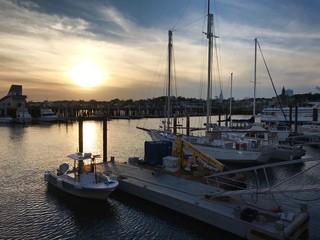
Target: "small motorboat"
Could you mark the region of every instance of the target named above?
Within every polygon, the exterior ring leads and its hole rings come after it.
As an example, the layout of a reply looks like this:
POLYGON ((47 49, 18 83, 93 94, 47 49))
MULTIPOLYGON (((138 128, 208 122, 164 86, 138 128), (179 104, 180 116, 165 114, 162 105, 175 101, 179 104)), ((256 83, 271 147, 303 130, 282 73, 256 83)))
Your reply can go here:
POLYGON ((101 172, 97 171, 97 166, 95 161, 97 157, 100 157, 100 155, 94 155, 90 153, 77 153, 66 156, 74 161, 74 165, 71 170, 68 163, 62 163, 57 170, 57 172, 51 171, 46 171, 44 174, 44 180, 55 187, 63 191, 72 195, 80 197, 93 199, 104 200, 108 198, 109 194, 113 192, 119 185, 118 180, 109 173, 105 172, 101 172))

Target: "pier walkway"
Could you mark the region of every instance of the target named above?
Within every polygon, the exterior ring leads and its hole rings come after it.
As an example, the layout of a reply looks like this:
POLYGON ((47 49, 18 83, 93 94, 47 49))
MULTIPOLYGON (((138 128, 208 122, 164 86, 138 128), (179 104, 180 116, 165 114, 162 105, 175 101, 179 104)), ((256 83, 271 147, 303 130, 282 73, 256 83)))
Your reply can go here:
MULTIPOLYGON (((265 210, 260 210, 254 209, 250 203, 247 203, 237 196, 221 196, 225 191, 216 187, 193 181, 187 179, 145 168, 117 162, 105 162, 97 167, 104 167, 103 171, 109 171, 117 175, 119 183, 119 189, 125 192, 139 197, 194 218, 241 237, 251 239, 267 238, 274 239, 283 239, 289 236, 294 236, 297 231, 298 236, 302 231, 306 230, 309 217, 307 209, 301 209, 294 213, 290 212, 283 213, 283 216, 294 216, 294 217, 279 219, 279 213, 265 210), (246 211, 253 212, 254 218, 247 216, 247 218, 241 214, 246 211)), ((259 201, 261 209, 267 209, 271 206, 269 201, 260 196, 259 201)))

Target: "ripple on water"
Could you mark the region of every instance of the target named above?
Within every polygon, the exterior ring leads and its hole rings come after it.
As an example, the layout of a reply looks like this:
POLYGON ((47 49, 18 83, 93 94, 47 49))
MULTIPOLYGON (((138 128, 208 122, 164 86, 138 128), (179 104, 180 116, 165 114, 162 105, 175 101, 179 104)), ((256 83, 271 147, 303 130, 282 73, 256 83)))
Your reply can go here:
MULTIPOLYGON (((1 191, 0 202, 0 239, 128 239, 213 239, 235 239, 235 237, 204 224, 127 194, 113 193, 108 201, 94 201, 81 199, 73 197, 47 185, 43 179, 44 170, 55 170, 60 163, 66 160, 66 155, 77 150, 78 125, 62 125, 19 127, 0 127, 1 142, 0 147, 1 156, 0 161, 0 187, 1 191)), ((143 157, 143 151, 144 141, 148 139, 145 132, 136 130, 136 121, 111 121, 108 125, 108 151, 119 161, 126 160, 128 156, 143 157)), ((311 203, 310 239, 316 239, 318 232, 320 201, 311 203)), ((91 122, 97 135, 93 143, 94 149, 88 149, 84 145, 85 151, 101 153, 101 124, 91 122)), ((291 167, 284 169, 278 168, 270 172, 276 181, 280 181, 288 177, 288 171, 295 173, 298 169, 291 167)), ((311 193, 302 197, 310 198, 316 196, 311 193)), ((292 204, 291 199, 285 198, 286 203, 292 204)), ((314 150, 318 156, 320 150, 314 150)))

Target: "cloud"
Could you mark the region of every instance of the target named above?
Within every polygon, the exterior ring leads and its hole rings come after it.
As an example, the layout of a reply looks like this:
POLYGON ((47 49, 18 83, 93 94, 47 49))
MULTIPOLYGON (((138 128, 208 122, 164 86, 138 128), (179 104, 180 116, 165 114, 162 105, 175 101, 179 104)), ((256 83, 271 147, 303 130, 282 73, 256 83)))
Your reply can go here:
MULTIPOLYGON (((167 56, 167 31, 177 23, 173 37, 174 41, 175 70, 179 95, 189 97, 201 97, 206 80, 206 39, 202 32, 206 32, 206 20, 203 2, 194 2, 178 1, 168 11, 163 3, 152 4, 148 1, 134 1, 124 5, 120 2, 93 1, 89 9, 87 1, 61 1, 58 6, 55 2, 11 1, 0 1, 0 90, 6 93, 11 84, 22 84, 29 96, 29 100, 58 99, 70 97, 74 99, 93 98, 100 100, 115 98, 148 98, 163 94, 163 90, 157 91, 151 88, 158 86, 163 87, 166 80, 167 56), (68 71, 83 60, 91 61, 104 70, 108 78, 99 89, 87 91, 76 86, 68 76, 68 71)), ((234 88, 237 99, 253 95, 252 81, 253 77, 254 44, 253 39, 257 36, 277 86, 301 90, 301 80, 309 79, 306 88, 313 89, 319 79, 319 33, 317 24, 311 24, 306 14, 306 10, 296 3, 277 3, 277 8, 270 4, 251 1, 217 1, 215 6, 218 26, 217 32, 219 36, 218 43, 221 85, 226 96, 229 92, 230 72, 234 73, 234 88)), ((259 76, 260 82, 258 88, 267 89, 261 93, 268 97, 274 95, 271 88, 267 85, 269 81, 260 59, 259 76)), ((214 95, 220 92, 220 84, 215 76, 214 95)), ((318 14, 309 13, 311 19, 318 20, 318 14)))

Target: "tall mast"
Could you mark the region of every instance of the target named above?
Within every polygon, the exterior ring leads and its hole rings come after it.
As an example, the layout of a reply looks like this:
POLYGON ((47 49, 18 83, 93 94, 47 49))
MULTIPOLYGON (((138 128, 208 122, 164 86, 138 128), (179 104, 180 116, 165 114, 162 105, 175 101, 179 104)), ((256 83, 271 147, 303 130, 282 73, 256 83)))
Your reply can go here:
POLYGON ((169 130, 170 125, 171 111, 171 106, 170 102, 171 94, 171 75, 172 69, 171 71, 172 53, 172 32, 170 29, 168 32, 168 79, 167 96, 167 129, 164 130, 169 130))
POLYGON ((257 38, 255 38, 255 52, 254 67, 254 91, 253 106, 253 116, 255 119, 256 113, 256 71, 257 55, 257 38))
POLYGON ((230 104, 229 109, 230 121, 231 123, 232 109, 232 87, 233 77, 233 73, 231 73, 231 80, 230 95, 230 104))
POLYGON ((211 123, 210 114, 211 116, 211 103, 212 91, 211 86, 212 66, 212 43, 213 35, 212 31, 213 19, 213 14, 210 13, 210 0, 208 0, 208 19, 207 28, 208 48, 208 79, 207 98, 207 107, 206 126, 206 131, 209 131, 211 123))

